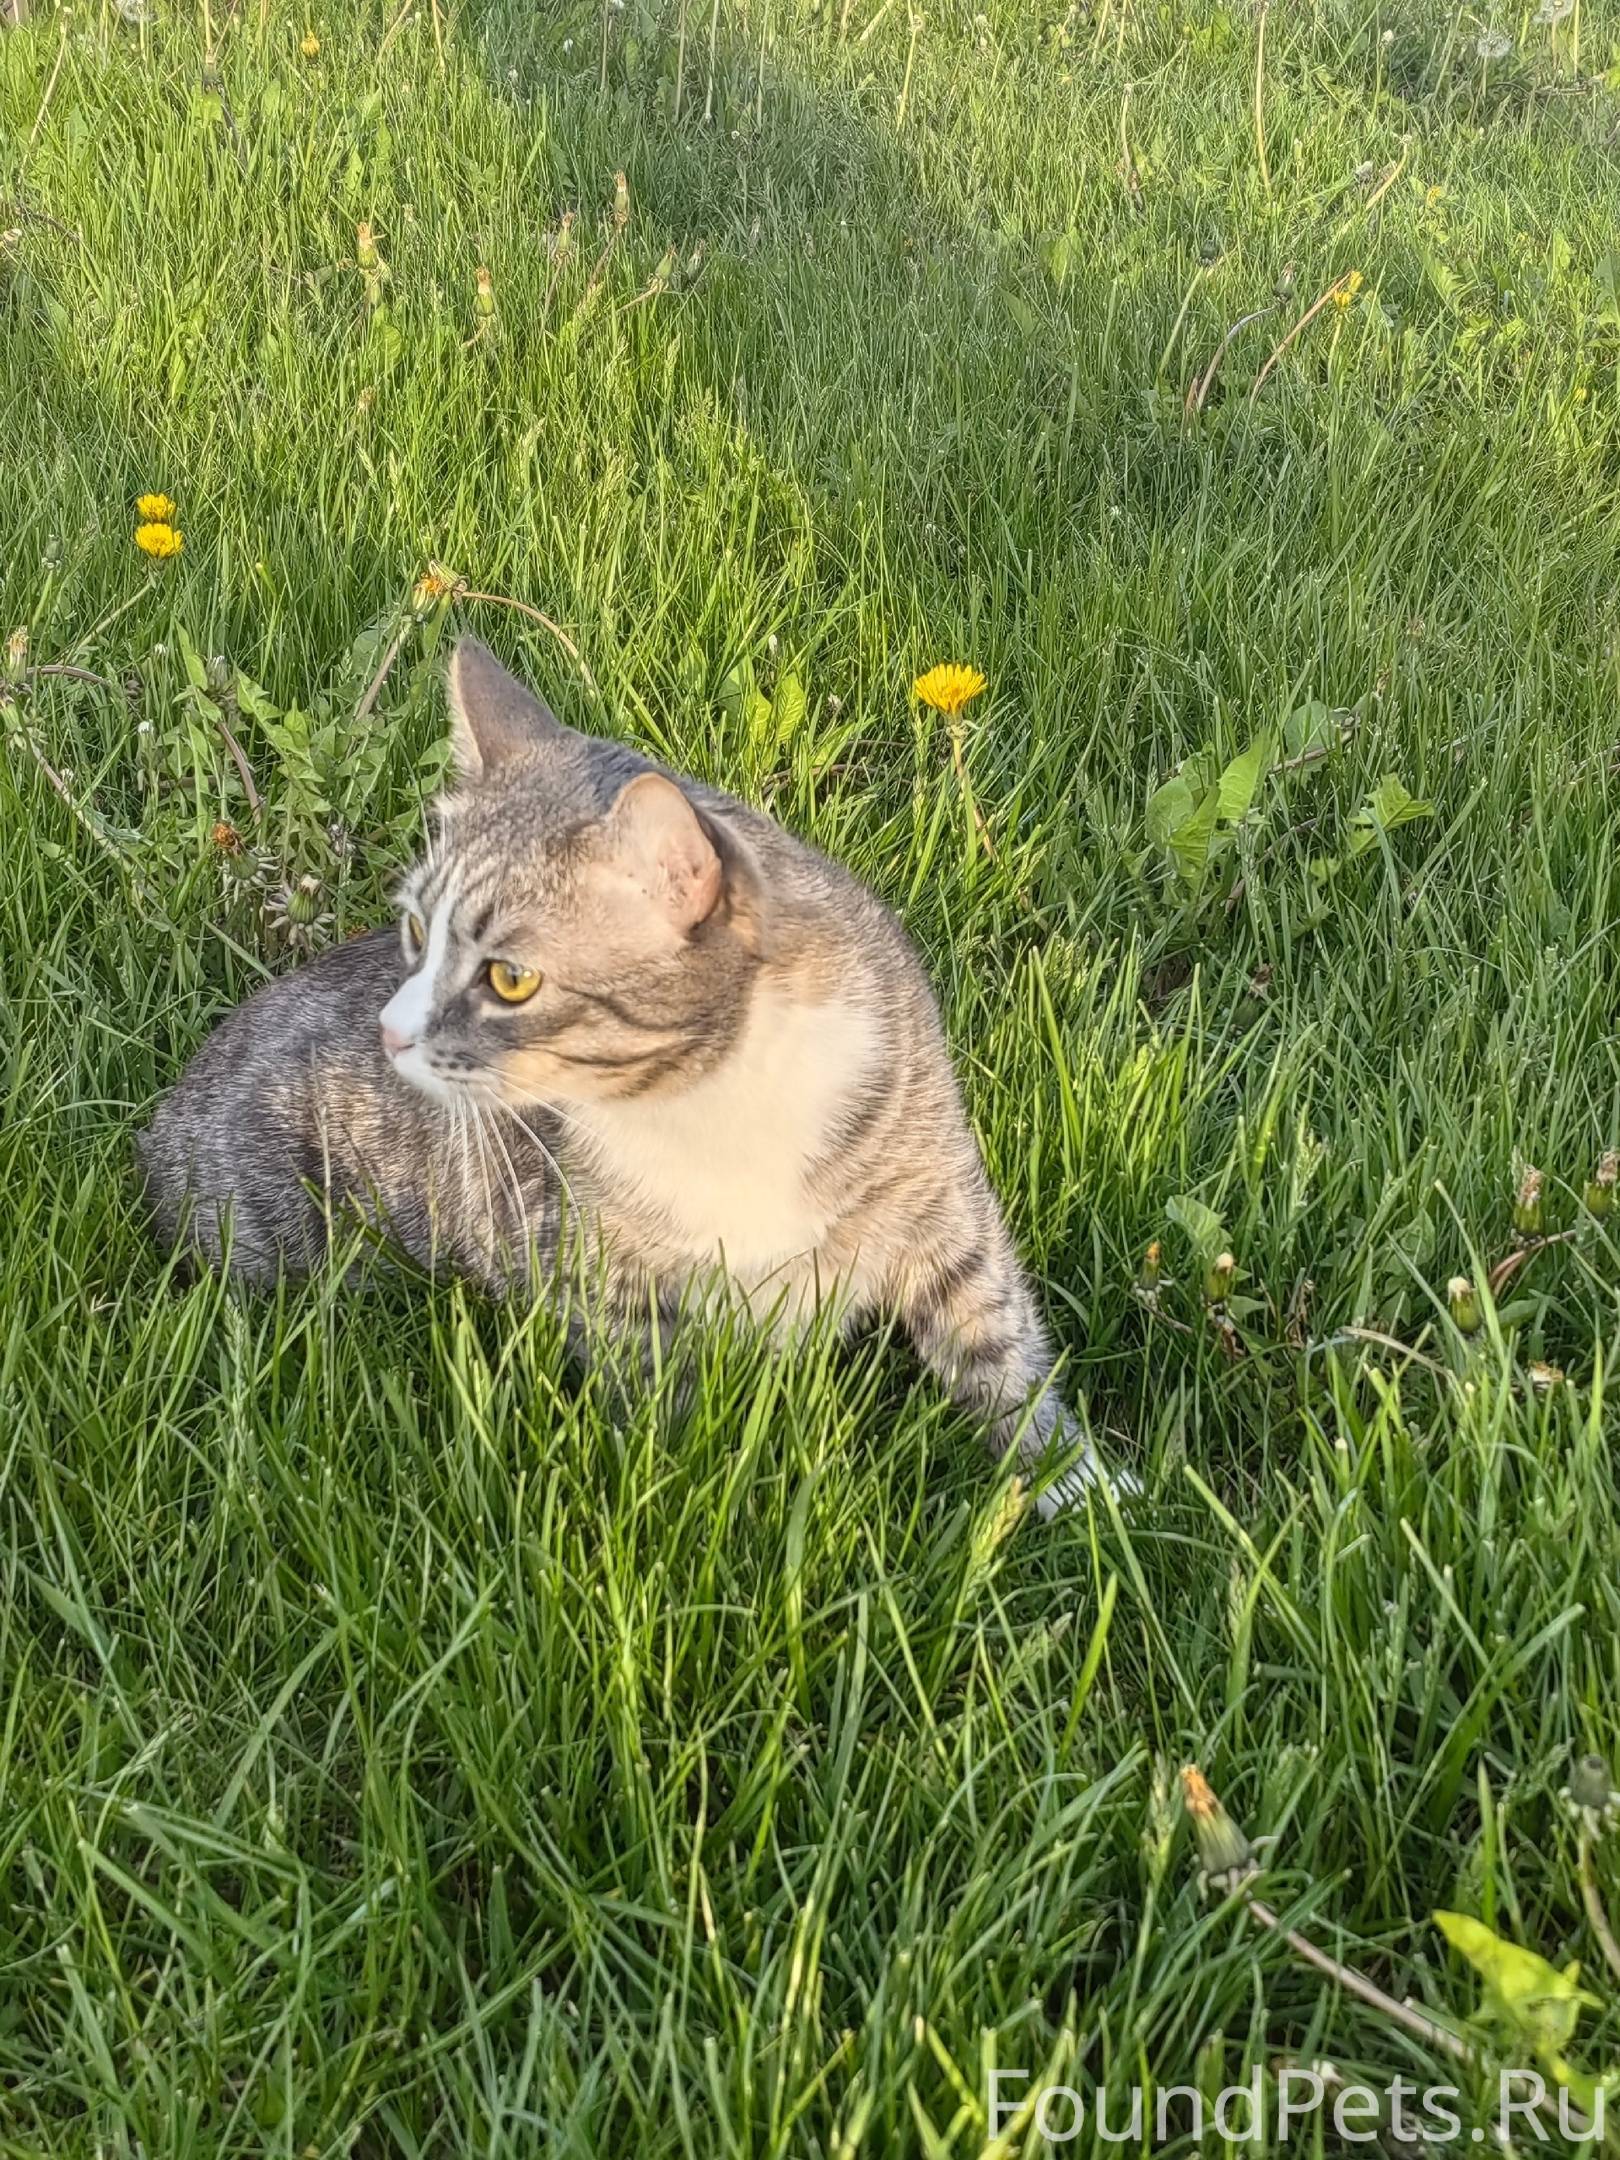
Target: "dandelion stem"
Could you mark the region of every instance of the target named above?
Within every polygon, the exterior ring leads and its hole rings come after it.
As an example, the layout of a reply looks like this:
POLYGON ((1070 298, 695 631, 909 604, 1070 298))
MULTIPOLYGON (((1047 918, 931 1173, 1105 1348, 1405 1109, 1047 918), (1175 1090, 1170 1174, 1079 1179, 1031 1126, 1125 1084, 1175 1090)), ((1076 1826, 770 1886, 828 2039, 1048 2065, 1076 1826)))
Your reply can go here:
POLYGON ((356 708, 354 719, 356 725, 364 721, 372 711, 402 647, 411 625, 411 621, 408 617, 392 640, 372 680, 356 708))
POLYGON ((1128 80, 1123 87, 1120 107, 1119 130, 1121 153, 1119 171, 1130 195, 1134 209, 1141 210, 1143 194, 1140 175, 1130 145, 1128 126, 1129 113, 1134 87, 1128 80))
POLYGON ((246 756, 223 712, 216 706, 214 710, 215 722, 238 773, 253 817, 257 819, 262 811, 262 801, 246 756))
POLYGON ((681 116, 684 87, 684 76, 687 42, 689 0, 681 0, 679 12, 675 80, 672 104, 672 122, 678 126, 681 116))
POLYGON ((1253 121, 1260 173, 1265 193, 1269 196, 1273 190, 1266 145, 1263 106, 1265 36, 1270 0, 1261 0, 1257 22, 1257 41, 1256 66, 1253 101, 1253 121))
POLYGON ((386 29, 377 51, 376 60, 380 62, 398 33, 408 19, 415 0, 401 0, 401 4, 392 21, 386 29))
POLYGON ((24 147, 13 183, 14 189, 20 193, 23 179, 38 138, 61 71, 70 29, 69 19, 64 12, 56 56, 27 142, 24 147))
POLYGON ((1209 279, 1225 258, 1224 250, 1214 261, 1202 265, 1188 285, 1155 373, 1155 382, 1162 379, 1179 339, 1200 283, 1209 279))
POLYGON ((1620 1949, 1608 1919, 1594 1869, 1592 1838, 1583 1826, 1578 1839, 1578 1872, 1583 1900, 1590 1925, 1604 1957, 1612 1972, 1620 1979, 1620 1949))
POLYGON ((27 674, 30 680, 52 677, 63 678, 81 682, 104 689, 114 696, 123 696, 120 687, 107 678, 97 673, 68 663, 57 662, 41 664, 30 669, 27 674))
POLYGON ((993 861, 998 860, 997 851, 974 795, 966 768, 960 724, 956 717, 948 717, 947 724, 953 766, 962 795, 970 811, 976 833, 983 844, 987 855, 993 861))
POLYGON ((718 23, 720 0, 713 0, 709 30, 709 59, 703 118, 704 126, 710 125, 713 119, 717 58, 718 23))
POLYGON ((1404 168, 1410 153, 1411 136, 1402 137, 1401 155, 1387 170, 1364 204, 1341 223, 1333 236, 1336 241, 1347 232, 1358 216, 1369 216, 1390 189, 1404 168))
POLYGON ((80 233, 46 213, 32 208, 20 199, 14 199, 5 206, 6 214, 48 227, 81 247, 85 244, 80 233))
POLYGON ((1276 303, 1272 302, 1239 318, 1226 333, 1217 347, 1202 377, 1188 393, 1186 407, 1189 417, 1195 417, 1201 413, 1221 360, 1233 342, 1243 329, 1274 311, 1276 303))
POLYGON ((1488 1287, 1493 1300, 1518 1271, 1540 1252, 1548 1247, 1572 1241, 1577 1233, 1573 1229, 1538 1237, 1508 1254, 1494 1265, 1488 1279, 1488 1287))
POLYGON ((583 682, 593 695, 599 695, 599 689, 591 670, 574 642, 562 627, 536 607, 511 597, 488 592, 468 590, 456 595, 464 602, 500 605, 512 609, 532 620, 557 639, 578 668, 583 682))
POLYGON ((1473 2062, 1475 2054, 1465 2041, 1409 2004, 1398 2001, 1361 1973, 1332 1957, 1295 1929, 1286 1927, 1269 1907, 1246 1890, 1242 1894, 1245 1905, 1260 1923, 1278 1935, 1298 1957, 1312 1968, 1335 1980, 1344 1990, 1427 2043, 1461 2062, 1473 2062))
POLYGON ((1345 287, 1356 274, 1353 270, 1344 273, 1330 284, 1305 312, 1274 349, 1257 376, 1250 392, 1250 403, 1254 402, 1263 384, 1288 348, 1321 310, 1345 287))
POLYGON ((914 7, 910 12, 909 25, 910 35, 905 69, 896 112, 896 132, 903 132, 907 113, 915 59, 922 23, 922 16, 914 7))
MULTIPOLYGON (((16 716, 12 731, 28 751, 39 771, 95 846, 108 856, 128 878, 140 906, 152 907, 160 920, 164 920, 163 910, 154 903, 142 869, 125 848, 119 844, 92 809, 78 800, 64 775, 54 765, 39 746, 15 702, 0 693, 0 703, 11 705, 16 716)), ((49 672, 79 672, 54 668, 49 672)))

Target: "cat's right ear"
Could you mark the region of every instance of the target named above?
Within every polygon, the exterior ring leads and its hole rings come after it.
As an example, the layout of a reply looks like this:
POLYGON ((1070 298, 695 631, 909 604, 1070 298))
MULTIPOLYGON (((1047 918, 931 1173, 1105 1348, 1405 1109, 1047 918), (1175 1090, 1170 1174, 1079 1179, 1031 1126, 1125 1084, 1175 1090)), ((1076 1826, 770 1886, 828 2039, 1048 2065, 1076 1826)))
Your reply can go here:
POLYGON ((473 637, 459 639, 450 657, 447 680, 453 754, 459 776, 465 781, 478 781, 511 759, 535 750, 565 731, 549 708, 501 665, 489 648, 473 637))

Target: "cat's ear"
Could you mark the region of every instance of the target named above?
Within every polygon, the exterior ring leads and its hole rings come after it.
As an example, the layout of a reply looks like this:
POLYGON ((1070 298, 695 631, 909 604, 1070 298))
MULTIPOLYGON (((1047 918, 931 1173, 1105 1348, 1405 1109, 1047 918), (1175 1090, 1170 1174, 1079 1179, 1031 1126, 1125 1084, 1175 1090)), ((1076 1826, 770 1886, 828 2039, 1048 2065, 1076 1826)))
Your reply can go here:
POLYGON ((686 934, 710 917, 722 895, 723 873, 720 857, 696 810, 680 788, 661 774, 648 772, 629 782, 618 794, 607 821, 613 860, 617 869, 645 894, 679 933, 686 934))
POLYGON ((501 665, 487 646, 473 637, 459 639, 449 661, 447 680, 453 754, 460 778, 475 781, 514 757, 533 750, 565 731, 546 705, 501 665))

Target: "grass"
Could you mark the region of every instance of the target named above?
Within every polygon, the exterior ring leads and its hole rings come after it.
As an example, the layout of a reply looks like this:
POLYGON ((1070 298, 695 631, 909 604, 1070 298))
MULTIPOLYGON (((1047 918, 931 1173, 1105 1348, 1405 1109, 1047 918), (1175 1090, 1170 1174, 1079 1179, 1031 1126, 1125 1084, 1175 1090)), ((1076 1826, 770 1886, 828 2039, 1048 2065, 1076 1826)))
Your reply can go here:
POLYGON ((1476 1987, 1428 1917, 1455 1907, 1600 1981, 1574 2052, 1600 2070, 1620 2041, 1557 1795, 1574 1751, 1620 1745, 1620 1527, 1614 1483, 1620 1252, 1578 1194, 1620 1129, 1614 954, 1620 313, 1613 242, 1614 18, 1595 6, 1484 61, 1473 16, 1326 1, 1257 22, 1245 8, 798 6, 319 11, 311 25, 276 4, 198 19, 158 4, 149 23, 88 7, 0 36, 0 628, 28 627, 0 716, 0 1564, 0 2154, 1014 2154, 1049 2149, 1026 2119, 991 2144, 986 2081, 996 2064, 1077 2083, 1224 2082, 1327 2055, 1350 2077, 1456 2073, 1197 1886, 1170 1773, 1196 1759, 1251 1834, 1277 1834, 1264 1896, 1281 1917, 1446 2021, 1470 2016, 1476 1987), (1020 1525, 977 1440, 887 1341, 778 1357, 744 1340, 697 1340, 626 1425, 602 1376, 572 1375, 548 1318, 384 1275, 242 1299, 166 1272, 133 1201, 130 1133, 216 1017, 298 944, 380 919, 434 770, 436 652, 458 619, 491 636, 564 710, 765 802, 884 891, 929 956, 978 1126, 1094 1424, 1148 1488, 1132 1512, 1020 1525), (1262 744, 1248 813, 1173 852, 1155 791, 1262 744), (1514 1189, 1533 1163, 1554 1231, 1464 1340, 1444 1291, 1512 1250, 1514 1189), (917 669, 960 656, 988 673, 961 755, 907 696, 917 669), (134 498, 174 494, 185 552, 155 569, 133 549, 134 498), (563 631, 489 600, 411 595, 430 558, 563 631), (1219 1245, 1240 1270, 1224 1319, 1200 1292, 1219 1245), (1353 269, 1365 282, 1324 305, 1249 393, 1294 322, 1353 269), (1174 1287, 1133 1294, 1151 1240, 1174 1287))

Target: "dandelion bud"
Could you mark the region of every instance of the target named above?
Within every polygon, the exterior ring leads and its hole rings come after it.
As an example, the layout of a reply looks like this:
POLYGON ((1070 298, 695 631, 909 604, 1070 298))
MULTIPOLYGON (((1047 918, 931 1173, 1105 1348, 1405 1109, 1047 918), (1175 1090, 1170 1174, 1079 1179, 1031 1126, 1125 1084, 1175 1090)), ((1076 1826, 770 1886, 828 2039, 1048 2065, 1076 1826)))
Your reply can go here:
POLYGON ((615 186, 613 216, 615 227, 622 230, 628 221, 630 213, 630 196, 626 174, 622 169, 615 173, 615 186))
POLYGON ((555 260, 560 263, 566 260, 572 251, 574 229, 576 221, 576 212, 570 209, 563 216, 554 240, 552 252, 555 260))
POLYGON ((11 633, 6 643, 4 674, 6 680, 13 683, 20 681, 25 669, 29 645, 29 634, 26 627, 19 627, 11 633))
POLYGON ((1212 1305, 1222 1305, 1230 1294, 1235 1280, 1236 1264, 1234 1255, 1228 1251, 1220 1254, 1205 1268, 1204 1291, 1206 1299, 1212 1305))
POLYGON ((455 580, 436 567, 431 567, 417 581, 412 590, 412 617, 418 622, 423 622, 436 606, 457 589, 455 580))
POLYGON ((1616 1798, 1609 1766, 1604 1757, 1590 1752, 1578 1760, 1570 1777, 1569 1796, 1574 1806, 1602 1814, 1616 1798))
POLYGON ((230 687, 230 670, 228 662, 224 655, 216 654, 208 657, 205 662, 205 687, 208 695, 215 700, 223 699, 230 687))
POLYGON ((1601 1219, 1609 1213, 1613 1205, 1617 1181, 1620 1181, 1620 1152, 1611 1149, 1605 1152, 1592 1179, 1586 1185, 1583 1192, 1583 1205, 1593 1217, 1601 1219))
POLYGON ((1231 1818, 1196 1765, 1186 1765, 1180 1772, 1184 1805, 1192 1823, 1202 1873, 1206 1881, 1226 1891, 1234 1890, 1255 1868, 1254 1849, 1241 1828, 1231 1818))
POLYGON ((1452 1322, 1463 1335, 1468 1336, 1476 1332, 1481 1322, 1481 1311, 1475 1287, 1469 1278, 1457 1276, 1451 1279, 1447 1287, 1448 1306, 1452 1322))
POLYGON ((363 221, 356 227, 356 244, 357 264, 363 269, 374 269, 381 261, 373 230, 369 222, 363 221))
POLYGON ((479 266, 475 272, 476 291, 475 300, 476 311, 480 317, 489 318, 495 314, 495 302, 491 274, 487 267, 479 266))
POLYGON ((60 534, 52 533, 47 536, 42 551, 42 567, 48 572, 53 572, 60 567, 63 557, 63 542, 60 534))
POLYGON ((1162 1255, 1160 1241, 1154 1240, 1147 1246, 1138 1280, 1138 1287, 1147 1295, 1157 1291, 1160 1285, 1162 1273, 1162 1255))
POLYGON ((290 922, 302 926, 312 924, 319 916, 321 889, 319 880, 312 875, 306 874, 299 878, 288 898, 286 912, 290 922))
POLYGON ((1541 1235, 1543 1218, 1542 1200, 1544 1180, 1541 1171, 1527 1167, 1519 1187, 1515 1202, 1513 1220, 1515 1230, 1522 1239, 1541 1235))

